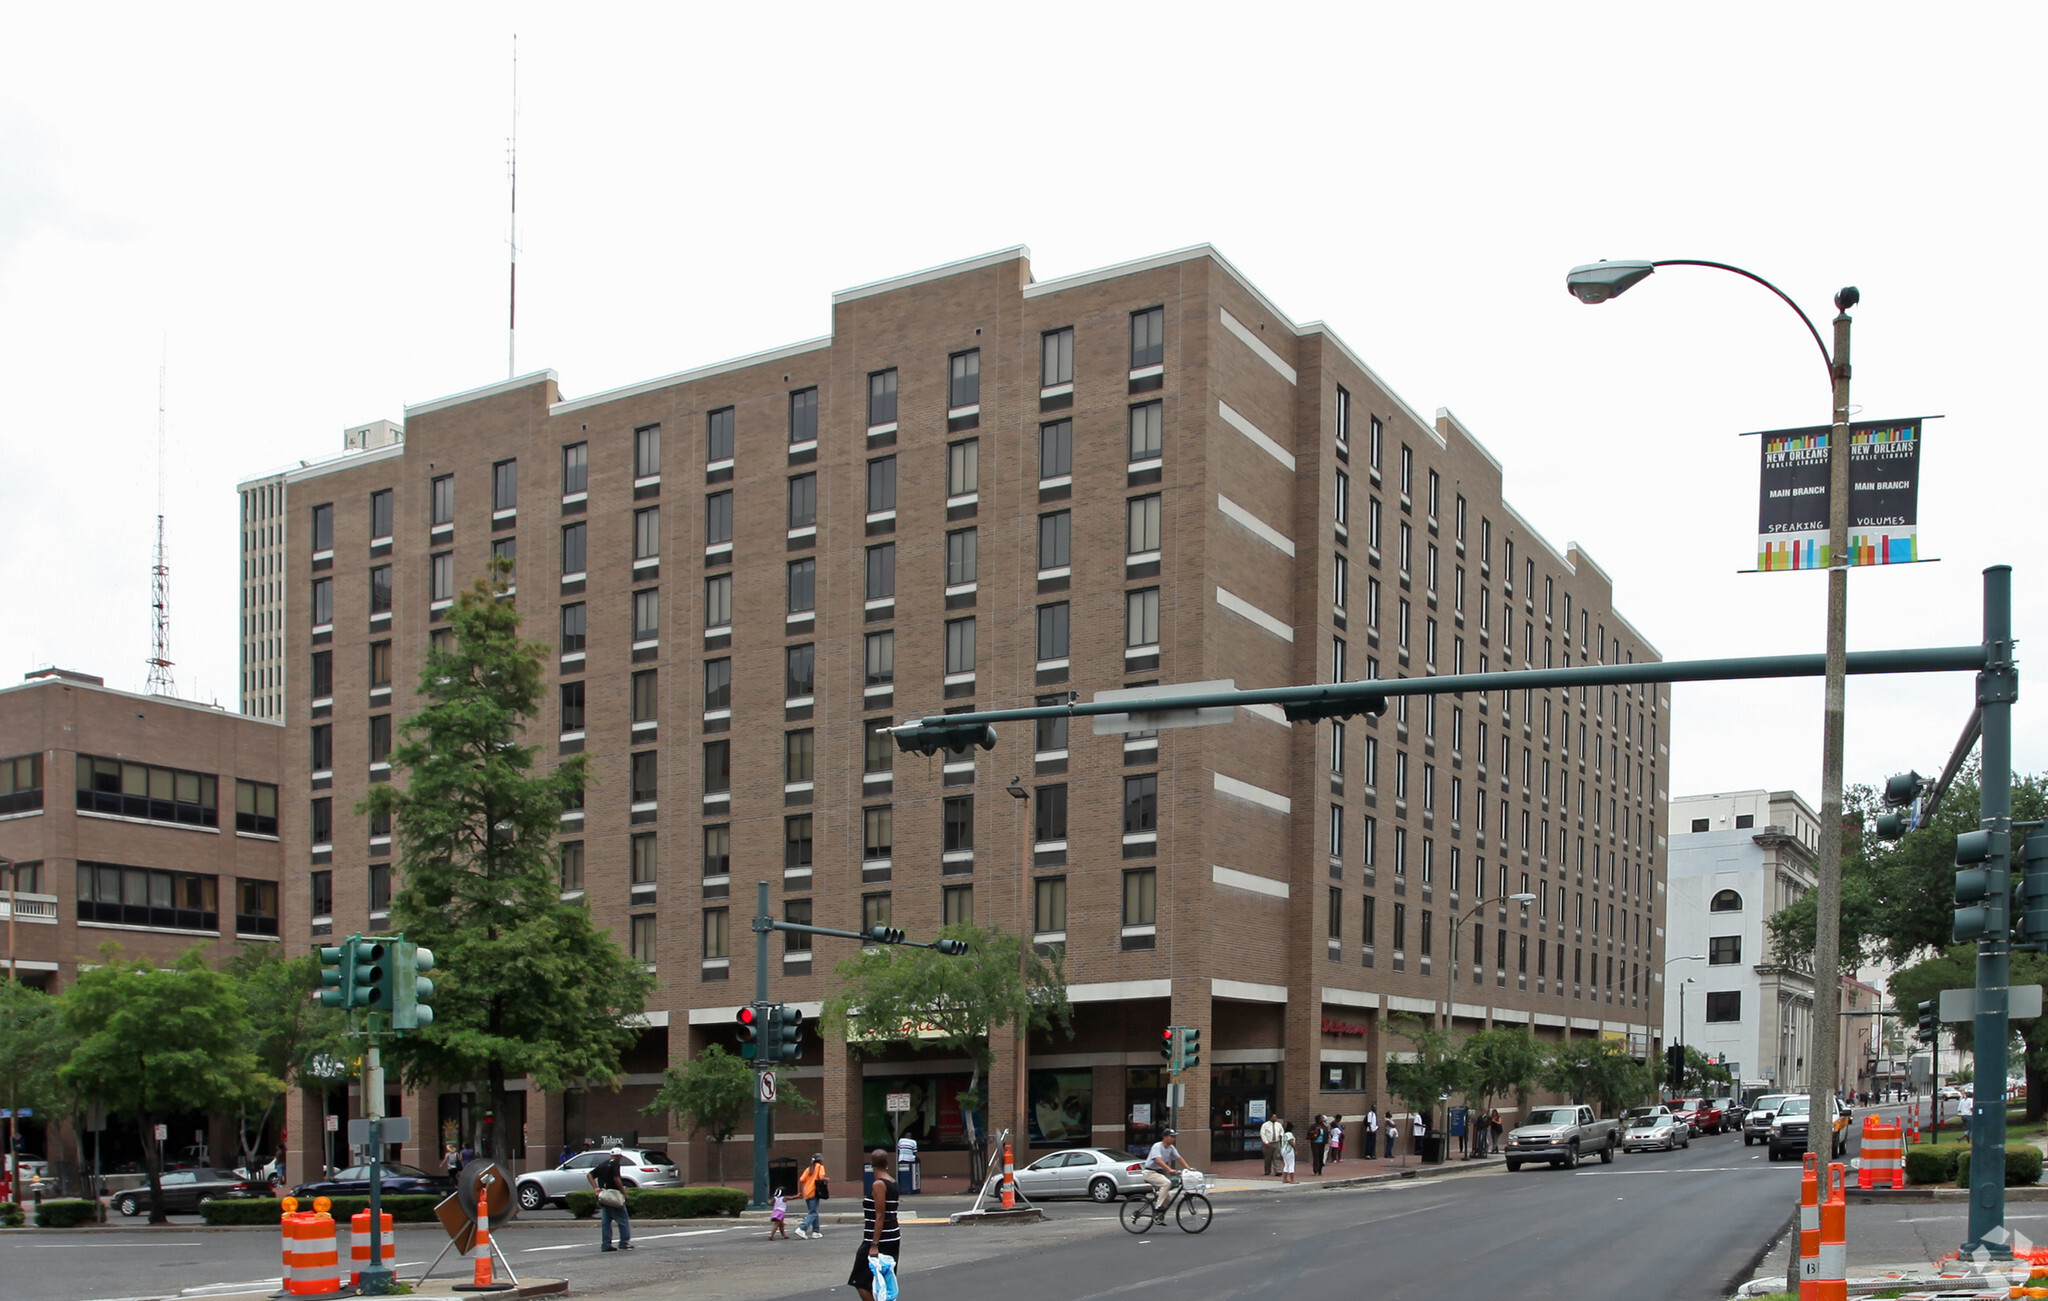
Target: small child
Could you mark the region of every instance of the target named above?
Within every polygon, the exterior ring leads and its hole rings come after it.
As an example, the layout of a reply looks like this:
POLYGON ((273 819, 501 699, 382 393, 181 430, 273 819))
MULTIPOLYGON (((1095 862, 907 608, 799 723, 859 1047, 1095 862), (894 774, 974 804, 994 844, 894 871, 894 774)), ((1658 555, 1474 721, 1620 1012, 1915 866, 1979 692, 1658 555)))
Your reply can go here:
POLYGON ((787 1205, 784 1190, 778 1186, 773 1190, 771 1205, 771 1231, 768 1238, 781 1237, 788 1240, 786 1221, 787 1205))

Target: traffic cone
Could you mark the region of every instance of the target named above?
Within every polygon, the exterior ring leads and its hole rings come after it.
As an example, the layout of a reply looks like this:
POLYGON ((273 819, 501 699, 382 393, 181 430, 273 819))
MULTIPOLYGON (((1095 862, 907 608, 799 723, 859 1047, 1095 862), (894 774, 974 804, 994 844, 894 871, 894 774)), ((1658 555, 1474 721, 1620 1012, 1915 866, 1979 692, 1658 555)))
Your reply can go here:
POLYGON ((1846 1301, 1846 1169, 1842 1163, 1831 1163, 1828 1169, 1828 1194, 1820 1209, 1821 1225, 1818 1262, 1817 1301, 1846 1301))
POLYGON ((1820 1208, 1820 1193, 1816 1154, 1809 1152, 1804 1156, 1799 1217, 1800 1260, 1799 1273, 1799 1301, 1821 1301, 1819 1286, 1819 1263, 1821 1235, 1820 1208))
POLYGON ((1015 1209, 1014 1158, 1012 1145, 1006 1141, 1004 1148, 1004 1164, 1001 1203, 1004 1210, 1015 1209))

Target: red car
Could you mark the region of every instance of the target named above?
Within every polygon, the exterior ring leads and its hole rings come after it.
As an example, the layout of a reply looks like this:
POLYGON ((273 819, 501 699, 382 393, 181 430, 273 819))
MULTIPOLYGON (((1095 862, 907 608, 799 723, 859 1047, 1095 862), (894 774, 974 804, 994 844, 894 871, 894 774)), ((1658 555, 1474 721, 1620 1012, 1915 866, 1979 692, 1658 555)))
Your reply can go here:
POLYGON ((1726 1124, 1723 1111, 1713 1104, 1713 1100, 1706 1098, 1688 1098, 1673 1101, 1670 1105, 1673 1112, 1686 1118, 1696 1134, 1718 1134, 1724 1133, 1726 1124))

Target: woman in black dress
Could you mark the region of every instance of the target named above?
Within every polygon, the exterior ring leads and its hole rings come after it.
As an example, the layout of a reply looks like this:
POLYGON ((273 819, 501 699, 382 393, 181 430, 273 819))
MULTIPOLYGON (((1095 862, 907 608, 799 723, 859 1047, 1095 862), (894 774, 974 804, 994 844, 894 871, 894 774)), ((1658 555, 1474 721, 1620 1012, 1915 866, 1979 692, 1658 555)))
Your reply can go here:
POLYGON ((879 1148, 868 1155, 874 1176, 863 1199, 864 1227, 848 1282, 865 1301, 874 1301, 871 1258, 878 1254, 888 1254, 900 1264, 902 1258, 898 1208, 898 1193, 890 1153, 879 1148))

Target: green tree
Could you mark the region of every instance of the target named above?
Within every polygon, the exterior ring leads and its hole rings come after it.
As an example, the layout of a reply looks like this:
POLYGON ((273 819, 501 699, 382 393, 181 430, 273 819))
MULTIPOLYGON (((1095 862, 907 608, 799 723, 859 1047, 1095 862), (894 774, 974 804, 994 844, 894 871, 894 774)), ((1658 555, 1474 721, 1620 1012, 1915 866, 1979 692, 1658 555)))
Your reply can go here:
MULTIPOLYGON (((751 1064, 712 1043, 684 1066, 667 1068, 660 1091, 642 1110, 643 1114, 672 1113, 682 1124, 685 1134, 705 1134, 714 1147, 715 1181, 723 1183, 722 1147, 753 1109, 757 1077, 751 1064)), ((779 1092, 776 1106, 813 1113, 817 1106, 793 1087, 779 1092)))
POLYGON ((1475 1099, 1479 1113, 1488 1112, 1498 1100, 1513 1095, 1517 1108, 1526 1109, 1532 1091, 1542 1075, 1547 1058, 1544 1046, 1524 1027, 1483 1030, 1465 1039, 1457 1051, 1463 1062, 1463 1083, 1468 1096, 1475 1099))
POLYGON ((1655 1093, 1657 1078, 1656 1068, 1630 1054, 1622 1040, 1575 1039, 1556 1048, 1543 1074, 1544 1085, 1578 1103, 1591 1104, 1602 1117, 1613 1117, 1655 1093))
POLYGON ((1683 1050, 1681 1073, 1682 1092, 1687 1096, 1719 1096, 1732 1079, 1727 1067, 1709 1062, 1704 1052, 1688 1044, 1683 1050))
POLYGON ((841 991, 825 1003, 821 1021, 857 1048, 879 1049, 907 1044, 915 1049, 934 1048, 968 1056, 974 1065, 968 1087, 958 1098, 968 1129, 971 1182, 980 1183, 984 1155, 974 1129, 974 1116, 984 1104, 982 1086, 992 1064, 994 1037, 1007 1028, 1049 1029, 1056 1025, 1070 1036, 1073 1030, 1060 952, 1026 945, 1019 935, 968 925, 945 927, 940 936, 967 941, 968 953, 950 957, 924 947, 870 946, 838 965, 841 991))
POLYGON ((356 1051, 348 1037, 344 1012, 324 1007, 316 999, 320 964, 312 954, 286 958, 274 945, 249 944, 227 962, 223 970, 236 981, 248 1011, 250 1046, 259 1066, 263 1083, 255 1094, 235 1099, 243 1164, 253 1167, 260 1163, 257 1149, 288 1089, 298 1086, 315 1059, 348 1060, 356 1051))
MULTIPOLYGON (((639 1034, 635 1024, 652 981, 577 904, 561 901, 555 837, 563 809, 579 802, 587 776, 582 755, 564 758, 551 771, 535 772, 536 748, 518 740, 540 708, 547 648, 519 638, 520 621, 500 564, 491 582, 479 580, 450 610, 453 646, 430 652, 418 689, 424 704, 404 725, 406 741, 391 757, 398 781, 374 787, 357 812, 391 816, 401 853, 402 886, 392 903, 395 928, 435 952, 435 1020, 429 1029, 407 1035, 392 1054, 409 1083, 484 1080, 492 1117, 512 1115, 508 1080, 524 1075, 550 1092, 578 1084, 617 1087, 622 1053, 639 1034)), ((509 1159, 520 1139, 511 1125, 492 1125, 490 1155, 509 1159)))
MULTIPOLYGON (((24 1110, 43 1117, 71 1114, 75 1092, 59 1077, 59 1070, 69 1057, 75 1042, 62 1023, 58 1002, 48 995, 12 979, 0 984, 0 1104, 20 1115, 24 1110)), ((6 1133, 6 1122, 0 1122, 0 1138, 6 1133)))
MULTIPOLYGON (((1975 944, 1951 946, 1929 958, 1894 972, 1888 983, 1893 1002, 1905 1017, 1914 1014, 1920 1001, 1938 1002, 1943 990, 1975 987, 1975 944)), ((2048 1016, 2011 1020, 2011 1028, 2019 1047, 2013 1058, 2023 1071, 2027 1086, 2024 1118, 2031 1123, 2048 1117, 2048 1016)), ((2010 959, 2010 980, 2013 985, 2048 984, 2048 955, 2015 952, 2010 959)), ((1959 1050, 1970 1051, 1974 1046, 1974 1023, 1966 1021, 1944 1025, 1959 1050)), ((1951 1074, 1950 1082, 1957 1082, 1959 1077, 1951 1074)))
POLYGON ((167 966, 119 959, 115 946, 107 946, 103 964, 84 968, 60 1000, 63 1024, 78 1042, 59 1076, 83 1094, 134 1120, 143 1145, 151 1195, 151 1223, 166 1223, 160 1184, 162 1153, 153 1131, 159 1119, 179 1112, 213 1110, 223 1098, 239 1098, 282 1086, 264 1077, 249 1044, 247 1006, 233 977, 208 967, 195 947, 167 966))
MULTIPOLYGON (((1403 1058, 1396 1061, 1391 1055, 1385 1070, 1388 1090, 1418 1112, 1432 1112, 1451 1094, 1468 1091, 1467 1064, 1448 1035, 1419 1018, 1397 1014, 1389 1020, 1389 1029, 1413 1045, 1403 1058)), ((1441 1130, 1444 1122, 1439 1114, 1434 1128, 1441 1130)))

